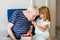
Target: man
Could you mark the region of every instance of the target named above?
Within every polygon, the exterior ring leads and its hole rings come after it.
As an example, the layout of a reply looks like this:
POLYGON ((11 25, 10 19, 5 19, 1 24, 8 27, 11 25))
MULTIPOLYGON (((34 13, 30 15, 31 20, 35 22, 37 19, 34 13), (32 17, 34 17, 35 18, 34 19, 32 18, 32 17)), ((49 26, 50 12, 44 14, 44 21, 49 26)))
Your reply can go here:
POLYGON ((31 6, 27 9, 29 10, 21 11, 18 10, 14 12, 9 21, 8 28, 8 32, 12 40, 19 40, 21 37, 21 35, 26 34, 31 34, 32 32, 33 27, 31 21, 35 19, 35 18, 38 14, 38 11, 36 7, 32 6, 31 6))

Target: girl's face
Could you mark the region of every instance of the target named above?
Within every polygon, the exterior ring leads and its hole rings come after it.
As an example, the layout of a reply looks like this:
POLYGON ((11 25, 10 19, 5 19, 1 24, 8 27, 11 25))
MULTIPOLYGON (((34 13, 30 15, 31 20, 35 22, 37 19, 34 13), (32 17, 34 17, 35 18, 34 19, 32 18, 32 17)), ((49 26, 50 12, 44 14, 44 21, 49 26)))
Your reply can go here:
POLYGON ((40 18, 45 18, 45 15, 43 14, 39 14, 40 18))

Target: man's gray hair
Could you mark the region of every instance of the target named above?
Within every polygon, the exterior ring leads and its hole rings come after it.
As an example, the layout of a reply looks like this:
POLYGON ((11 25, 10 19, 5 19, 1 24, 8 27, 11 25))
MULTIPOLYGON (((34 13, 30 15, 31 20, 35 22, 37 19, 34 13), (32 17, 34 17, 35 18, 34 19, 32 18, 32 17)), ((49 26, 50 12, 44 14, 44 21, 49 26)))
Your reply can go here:
POLYGON ((38 7, 34 6, 31 6, 27 9, 37 15, 39 14, 39 12, 38 7))

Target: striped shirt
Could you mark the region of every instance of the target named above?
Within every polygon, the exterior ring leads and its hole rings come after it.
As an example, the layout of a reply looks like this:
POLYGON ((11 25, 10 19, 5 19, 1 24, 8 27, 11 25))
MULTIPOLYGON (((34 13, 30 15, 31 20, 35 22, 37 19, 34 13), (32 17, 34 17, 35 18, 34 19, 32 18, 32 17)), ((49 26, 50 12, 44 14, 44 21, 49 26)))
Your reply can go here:
POLYGON ((11 17, 9 21, 9 22, 14 24, 12 30, 16 38, 21 38, 19 37, 23 34, 26 34, 28 30, 32 24, 29 20, 28 22, 28 20, 25 16, 22 11, 18 10, 16 10, 11 17))

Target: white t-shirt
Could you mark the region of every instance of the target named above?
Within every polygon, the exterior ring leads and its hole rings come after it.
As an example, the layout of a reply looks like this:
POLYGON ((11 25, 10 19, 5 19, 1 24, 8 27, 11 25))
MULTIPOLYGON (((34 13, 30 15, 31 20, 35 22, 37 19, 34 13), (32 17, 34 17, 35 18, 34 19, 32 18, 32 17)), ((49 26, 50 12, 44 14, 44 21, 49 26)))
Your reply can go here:
POLYGON ((39 26, 43 27, 43 26, 48 24, 48 27, 44 32, 40 31, 36 26, 35 29, 35 34, 41 37, 44 37, 48 38, 49 37, 49 33, 50 23, 48 20, 44 21, 43 20, 38 18, 36 21, 36 22, 39 26))

